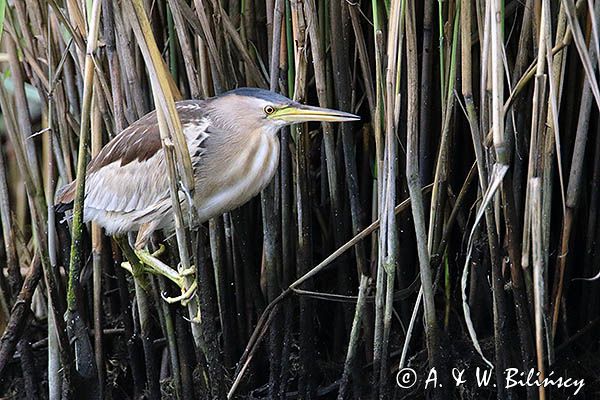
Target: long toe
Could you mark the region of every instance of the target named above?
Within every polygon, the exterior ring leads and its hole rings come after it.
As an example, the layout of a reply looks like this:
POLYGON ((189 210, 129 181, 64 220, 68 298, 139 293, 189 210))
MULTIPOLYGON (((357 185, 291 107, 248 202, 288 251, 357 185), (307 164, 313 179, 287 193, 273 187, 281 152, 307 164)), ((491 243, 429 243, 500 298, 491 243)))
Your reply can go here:
POLYGON ((193 275, 196 273, 196 269, 195 266, 192 266, 186 269, 180 269, 179 271, 179 275, 182 275, 180 276, 185 277, 193 275))
POLYGON ((163 300, 170 304, 180 302, 184 307, 192 299, 196 292, 197 287, 197 283, 198 282, 194 281, 191 286, 187 289, 183 291, 183 293, 179 296, 174 297, 170 297, 164 296, 161 292, 161 296, 163 300))

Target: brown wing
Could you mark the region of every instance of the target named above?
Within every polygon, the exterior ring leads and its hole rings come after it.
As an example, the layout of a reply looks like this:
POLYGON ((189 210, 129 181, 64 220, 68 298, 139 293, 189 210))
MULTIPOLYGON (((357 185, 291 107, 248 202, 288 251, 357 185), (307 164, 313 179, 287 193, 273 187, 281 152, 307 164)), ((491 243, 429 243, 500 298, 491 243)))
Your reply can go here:
MULTIPOLYGON (((123 212, 141 211, 150 207, 168 196, 168 185, 165 172, 163 151, 155 112, 153 111, 143 117, 124 130, 111 140, 89 164, 86 176, 86 193, 85 206, 95 210, 123 212)), ((180 101, 176 105, 182 125, 185 126, 202 118, 203 101, 180 101)), ((75 195, 75 181, 58 191, 56 202, 64 204, 72 203, 75 195)))

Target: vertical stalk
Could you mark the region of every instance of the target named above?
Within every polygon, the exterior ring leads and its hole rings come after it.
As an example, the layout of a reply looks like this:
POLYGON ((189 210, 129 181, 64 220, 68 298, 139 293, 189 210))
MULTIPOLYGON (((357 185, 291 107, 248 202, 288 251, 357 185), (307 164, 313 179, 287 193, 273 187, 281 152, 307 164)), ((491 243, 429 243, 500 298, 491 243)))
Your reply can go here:
POLYGON ((374 355, 374 359, 380 358, 380 369, 373 372, 379 375, 376 379, 379 384, 379 399, 388 398, 388 376, 389 342, 390 338, 393 303, 394 283, 396 272, 398 253, 398 239, 394 206, 396 199, 397 162, 398 157, 397 142, 397 128, 400 105, 400 96, 399 83, 401 74, 400 70, 402 63, 402 49, 405 23, 404 18, 406 2, 396 0, 391 2, 389 27, 387 43, 387 53, 388 63, 386 71, 385 90, 386 109, 385 120, 385 145, 384 170, 380 171, 383 191, 379 212, 381 224, 378 266, 378 276, 385 275, 386 280, 385 285, 377 288, 377 296, 383 299, 384 307, 382 317, 381 333, 376 332, 375 339, 381 337, 381 345, 374 348, 378 350, 374 355))
MULTIPOLYGON (((541 226, 542 222, 541 213, 541 191, 540 178, 536 177, 531 180, 530 184, 531 196, 532 200, 531 203, 532 227, 531 231, 533 268, 534 294, 535 310, 535 324, 537 359, 537 369, 539 372, 538 382, 542 382, 545 378, 544 336, 543 332, 544 292, 544 278, 543 274, 542 231, 541 226)), ((540 385, 539 390, 539 400, 545 400, 546 398, 544 385, 540 385)))
MULTIPOLYGON (((417 245, 420 275, 423 291, 426 345, 429 356, 429 367, 438 367, 439 359, 439 350, 438 325, 435 308, 433 282, 430 266, 430 257, 428 249, 423 200, 419 170, 418 135, 416 122, 415 118, 408 118, 407 123, 407 156, 406 167, 407 183, 410 195, 417 245)), ((407 80, 408 84, 407 115, 417 115, 418 101, 417 95, 418 91, 418 70, 415 17, 415 6, 413 0, 407 0, 406 16, 407 62, 407 80)))
MULTIPOLYGON (((291 127, 292 138, 295 145, 295 160, 293 172, 296 206, 297 234, 296 272, 297 276, 301 276, 307 272, 312 264, 313 252, 311 237, 312 231, 310 197, 311 189, 309 171, 309 160, 310 138, 305 125, 291 127)), ((315 306, 314 302, 309 299, 301 298, 299 302, 300 365, 301 371, 298 390, 301 398, 311 399, 315 397, 315 392, 316 373, 312 367, 315 354, 315 337, 316 331, 314 322, 315 306)), ((299 1, 291 0, 293 43, 292 53, 294 57, 294 66, 295 76, 290 88, 294 88, 294 99, 304 102, 307 95, 307 73, 308 61, 304 49, 307 45, 306 39, 307 22, 305 16, 305 9, 299 1)), ((310 289, 312 285, 308 284, 304 286, 310 289)))
MULTIPOLYGON (((277 200, 283 188, 283 181, 278 184, 277 178, 261 192, 261 208, 263 227, 263 267, 266 273, 267 287, 267 301, 273 300, 281 290, 280 286, 281 278, 279 274, 282 265, 279 263, 282 237, 283 233, 280 226, 282 209, 276 209, 277 200)), ((281 57, 283 51, 286 47, 287 41, 283 41, 285 29, 283 24, 284 20, 286 1, 276 0, 273 9, 273 22, 272 41, 270 51, 269 89, 276 92, 279 88, 280 72, 280 65, 283 61, 281 57)), ((275 398, 284 387, 285 382, 281 381, 282 324, 276 320, 269 332, 269 396, 275 398)), ((289 150, 281 147, 282 163, 286 157, 282 155, 289 150)), ((283 136, 288 132, 282 132, 283 136)), ((287 142, 282 139, 283 143, 287 142)))
MULTIPOLYGON (((351 101, 353 88, 351 80, 349 50, 348 45, 350 41, 349 34, 350 26, 347 1, 334 0, 330 2, 330 10, 332 67, 335 72, 333 78, 335 93, 337 101, 337 108, 343 111, 353 111, 351 101)), ((351 123, 341 123, 339 128, 342 144, 345 172, 345 180, 350 207, 350 213, 352 224, 352 235, 356 234, 362 229, 360 197, 359 188, 357 177, 358 175, 356 163, 356 146, 351 123)), ((358 273, 366 271, 366 259, 364 244, 360 243, 354 248, 358 273)))
MULTIPOLYGON (((182 395, 182 374, 179 362, 179 356, 174 322, 172 313, 168 303, 160 301, 160 307, 163 318, 162 322, 164 333, 166 337, 171 368, 171 375, 174 382, 175 398, 180 399, 182 395)), ((165 293, 167 288, 166 286, 165 277, 158 277, 158 289, 161 293, 165 293)))
POLYGON ((160 398, 160 389, 158 383, 158 374, 156 370, 156 362, 154 353, 152 347, 150 304, 148 297, 149 284, 144 274, 144 268, 141 262, 129 245, 127 237, 120 237, 116 239, 126 259, 130 262, 134 281, 135 298, 137 307, 140 326, 140 336, 143 348, 146 376, 146 389, 149 393, 149 397, 154 400, 160 398))
MULTIPOLYGON (((325 51, 322 38, 320 31, 326 26, 319 20, 316 5, 314 0, 306 0, 304 4, 306 16, 306 22, 310 44, 312 58, 314 69, 316 90, 319 106, 324 107, 329 107, 331 95, 327 82, 325 51)), ((333 230, 334 243, 338 246, 341 245, 343 228, 341 215, 342 211, 342 203, 335 152, 335 136, 331 123, 321 122, 323 133, 323 143, 325 150, 327 177, 331 213, 334 225, 333 230)))
POLYGON ((432 80, 433 58, 432 54, 433 34, 433 22, 434 0, 425 0, 423 14, 423 37, 421 67, 420 108, 419 125, 420 132, 419 145, 420 162, 419 162, 421 179, 426 182, 430 182, 430 177, 433 164, 429 158, 430 149, 432 120, 431 115, 433 107, 432 90, 432 80))
MULTIPOLYGON (((366 302, 366 297, 368 286, 368 282, 369 278, 365 275, 361 275, 358 296, 355 311, 355 316, 352 325, 346 358, 345 359, 343 372, 341 377, 337 399, 342 400, 349 398, 349 394, 348 383, 351 371, 356 368, 356 361, 360 335, 360 331, 362 320, 364 317, 366 302)), ((354 393, 354 397, 358 397, 360 393, 354 393)))
MULTIPOLYGON (((53 270, 48 257, 46 230, 46 203, 44 197, 43 188, 34 184, 22 138, 17 129, 17 124, 9 106, 8 98, 3 81, 0 85, 0 107, 3 111, 3 115, 8 134, 13 147, 17 164, 31 208, 31 214, 33 233, 33 240, 36 252, 40 259, 48 288, 49 298, 52 303, 57 334, 60 342, 60 357, 62 365, 63 390, 61 395, 69 400, 73 394, 73 389, 71 385, 72 365, 73 360, 61 311, 63 306, 60 295, 57 273, 53 270)), ((7 350, 11 355, 16 343, 9 341, 0 347, 0 353, 7 350)), ((4 368, 0 359, 0 372, 4 368)))
POLYGON ((84 71, 84 91, 82 101, 81 123, 80 127, 76 182, 76 190, 73 210, 72 229, 72 241, 71 245, 67 299, 67 314, 66 318, 69 337, 75 342, 76 365, 77 371, 84 379, 89 380, 97 376, 95 361, 92 355, 92 346, 83 321, 80 309, 81 286, 79 281, 82 267, 83 250, 82 241, 84 227, 83 222, 83 205, 85 193, 85 179, 87 160, 87 150, 92 114, 91 106, 93 93, 94 75, 94 69, 93 54, 97 46, 101 5, 101 0, 94 0, 89 20, 90 24, 88 32, 84 71))
MULTIPOLYGON (((491 106, 493 139, 496 163, 502 166, 508 166, 509 162, 508 156, 509 152, 505 143, 504 114, 504 34, 503 30, 504 16, 502 11, 503 1, 497 0, 491 4, 490 16, 491 34, 491 65, 492 97, 491 106)), ((506 338, 507 332, 507 315, 502 268, 498 251, 498 241, 495 221, 490 207, 486 207, 486 222, 491 261, 493 296, 494 343, 496 358, 496 376, 498 391, 498 398, 511 398, 511 391, 505 390, 503 385, 504 379, 503 372, 506 366, 508 354, 506 338)), ((502 179, 504 176, 496 176, 492 173, 492 180, 502 179)))
POLYGON ((216 293, 214 276, 210 267, 206 251, 206 247, 208 243, 207 238, 203 230, 199 229, 197 233, 195 258, 197 272, 198 292, 202 294, 198 297, 198 313, 200 320, 194 321, 202 327, 203 348, 202 346, 206 360, 209 381, 208 384, 208 392, 212 400, 222 400, 225 396, 224 380, 222 351, 219 341, 217 326, 218 319, 216 309, 217 298, 216 293))
MULTIPOLYGON (((92 251, 93 285, 93 308, 94 330, 94 345, 95 359, 97 370, 99 386, 99 394, 102 399, 104 396, 104 361, 103 338, 102 283, 102 256, 103 248, 102 243, 103 239, 102 234, 101 227, 93 222, 91 228, 92 251)), ((95 106, 98 102, 98 94, 92 98, 92 108, 93 112, 91 124, 91 152, 92 157, 96 156, 99 152, 102 146, 102 130, 100 108, 95 106)))
MULTIPOLYGON (((566 284, 564 279, 567 261, 567 256, 569 252, 571 235, 574 222, 575 212, 579 200, 581 189, 581 182, 585 157, 587 138, 589 130, 591 110, 593 101, 593 96, 589 80, 585 79, 583 84, 576 134, 566 195, 566 211, 564 216, 561 234, 561 241, 560 254, 557 259, 556 271, 558 272, 558 277, 555 281, 555 287, 552 320, 552 338, 556 335, 559 311, 564 288, 566 284)), ((598 54, 593 50, 594 46, 591 42, 589 46, 590 60, 594 73, 597 66, 598 54)), ((600 17, 600 2, 595 2, 595 13, 596 18, 600 17)))

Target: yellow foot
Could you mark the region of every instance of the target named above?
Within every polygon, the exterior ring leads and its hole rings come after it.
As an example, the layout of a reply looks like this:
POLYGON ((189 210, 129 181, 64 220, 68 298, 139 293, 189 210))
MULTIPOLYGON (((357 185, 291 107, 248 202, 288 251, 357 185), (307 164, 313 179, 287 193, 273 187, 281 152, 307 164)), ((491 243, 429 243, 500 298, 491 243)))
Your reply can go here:
POLYGON ((195 266, 192 266, 186 269, 183 269, 180 267, 179 266, 178 271, 179 275, 184 276, 190 276, 195 274, 196 273, 196 269, 195 266))
MULTIPOLYGON (((147 249, 135 249, 134 252, 140 261, 145 272, 163 276, 167 278, 177 285, 181 289, 182 295, 175 297, 167 297, 161 294, 162 298, 169 303, 181 302, 184 306, 192 299, 196 292, 197 286, 196 279, 189 285, 189 276, 195 275, 195 266, 185 269, 179 268, 176 270, 167 265, 157 258, 166 250, 162 244, 157 251, 151 254, 147 249)), ((133 274, 133 270, 129 262, 123 262, 121 266, 133 274)))
POLYGON ((163 300, 170 304, 174 303, 179 302, 184 306, 186 306, 196 293, 197 285, 197 281, 194 280, 190 287, 186 290, 182 289, 182 295, 175 297, 168 297, 161 293, 161 296, 163 300))
POLYGON ((189 322, 198 324, 201 323, 201 314, 199 306, 197 309, 196 316, 190 319, 184 316, 183 317, 185 320, 189 322))

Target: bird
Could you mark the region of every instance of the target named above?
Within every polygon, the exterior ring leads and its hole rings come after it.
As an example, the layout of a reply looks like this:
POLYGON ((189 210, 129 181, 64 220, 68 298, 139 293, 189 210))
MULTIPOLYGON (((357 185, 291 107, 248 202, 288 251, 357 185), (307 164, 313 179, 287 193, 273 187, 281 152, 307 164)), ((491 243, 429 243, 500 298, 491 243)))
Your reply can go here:
MULTIPOLYGON (((279 164, 280 144, 277 133, 284 127, 292 124, 315 121, 326 122, 346 122, 360 120, 359 116, 346 112, 302 104, 275 92, 257 88, 238 88, 208 99, 179 101, 175 103, 193 166, 194 186, 191 203, 182 191, 180 196, 183 213, 195 221, 186 221, 193 227, 243 205, 263 190, 273 178, 279 164)), ((165 156, 158 126, 156 111, 152 111, 127 127, 106 144, 96 156, 91 159, 86 170, 83 215, 84 222, 94 222, 103 227, 107 235, 116 236, 137 233, 134 247, 136 251, 144 251, 153 233, 158 230, 172 232, 175 228, 165 156)), ((76 180, 57 190, 55 204, 67 210, 74 202, 76 186, 76 180)))

